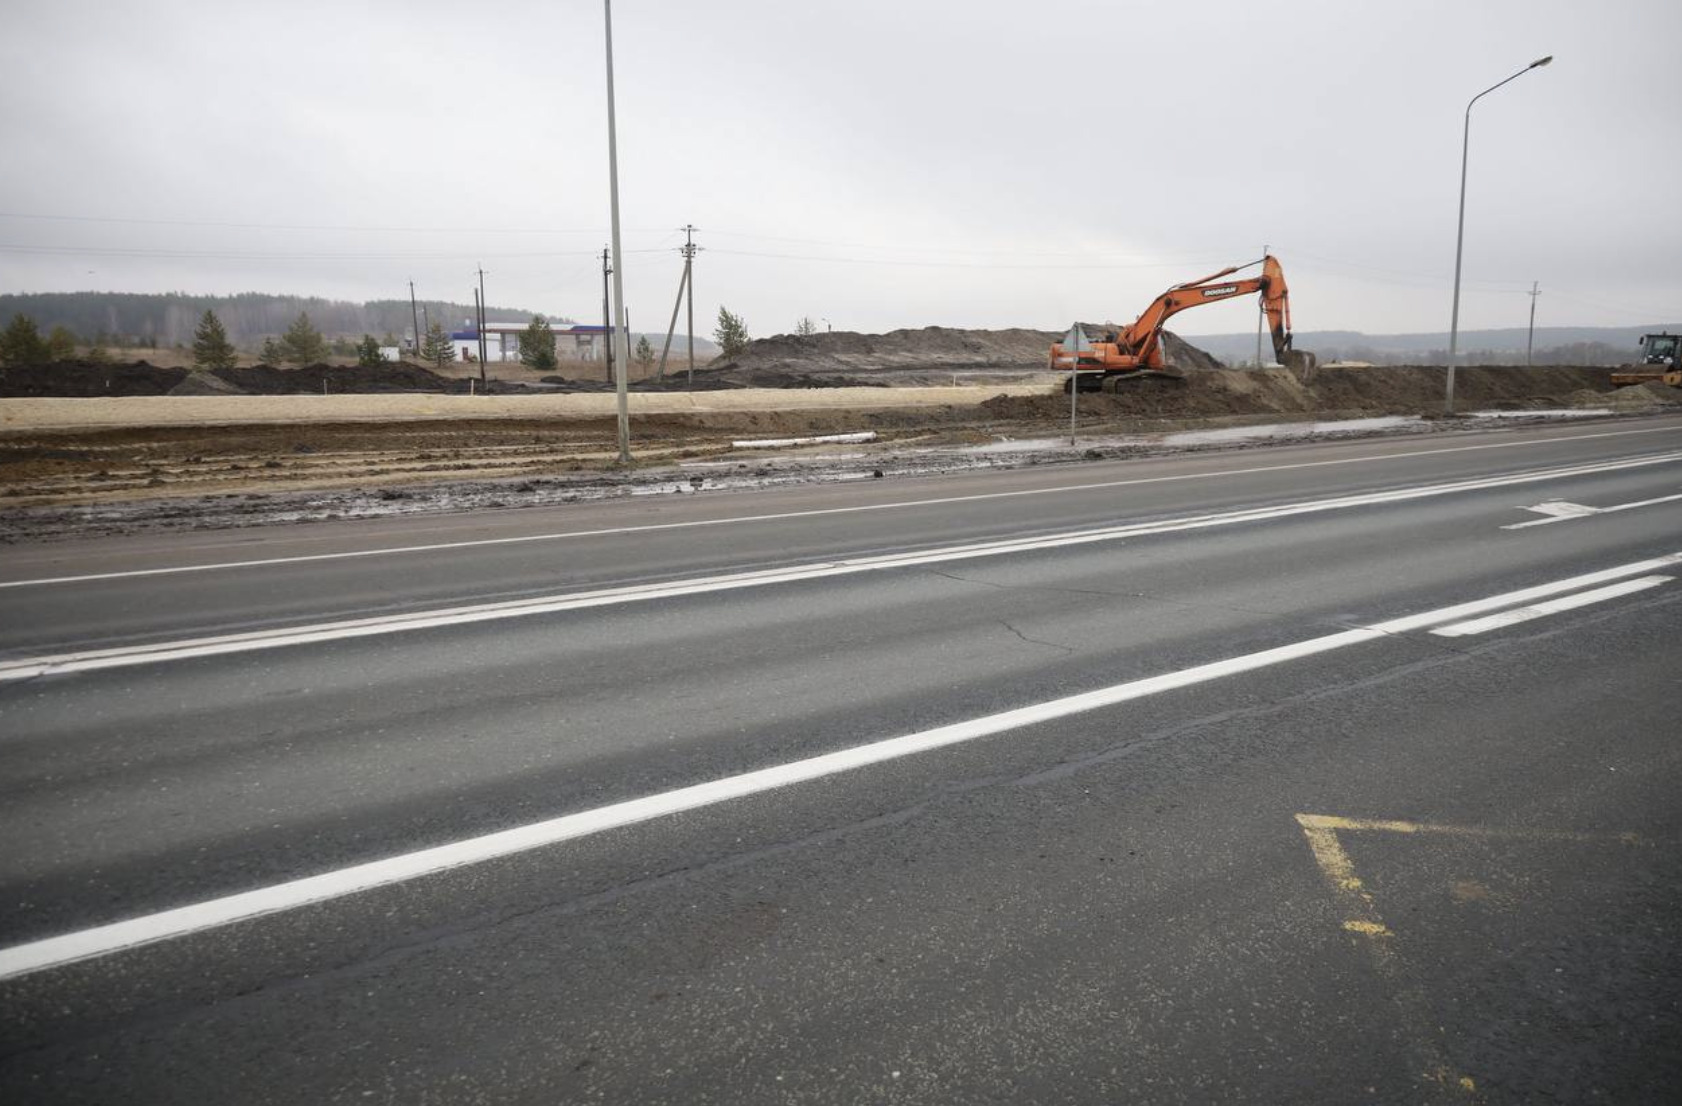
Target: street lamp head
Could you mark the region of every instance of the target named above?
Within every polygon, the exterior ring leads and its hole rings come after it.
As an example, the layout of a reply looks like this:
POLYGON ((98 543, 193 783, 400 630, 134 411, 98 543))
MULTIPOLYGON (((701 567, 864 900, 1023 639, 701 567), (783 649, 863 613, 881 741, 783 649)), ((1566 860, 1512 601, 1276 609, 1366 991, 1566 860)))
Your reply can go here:
POLYGON ((1545 66, 1552 62, 1553 56, 1549 55, 1532 62, 1528 68, 1535 68, 1545 66))

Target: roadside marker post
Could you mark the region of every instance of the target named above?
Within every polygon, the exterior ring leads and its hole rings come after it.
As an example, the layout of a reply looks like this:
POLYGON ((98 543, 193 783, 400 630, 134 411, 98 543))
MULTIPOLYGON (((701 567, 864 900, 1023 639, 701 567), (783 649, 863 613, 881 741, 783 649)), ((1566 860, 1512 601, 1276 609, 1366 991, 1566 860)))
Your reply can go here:
POLYGON ((1071 399, 1070 410, 1070 447, 1076 446, 1076 422, 1078 387, 1078 375, 1079 353, 1089 352, 1093 347, 1086 337, 1082 328, 1077 321, 1064 338, 1062 344, 1064 355, 1060 360, 1068 362, 1070 371, 1069 390, 1071 399))

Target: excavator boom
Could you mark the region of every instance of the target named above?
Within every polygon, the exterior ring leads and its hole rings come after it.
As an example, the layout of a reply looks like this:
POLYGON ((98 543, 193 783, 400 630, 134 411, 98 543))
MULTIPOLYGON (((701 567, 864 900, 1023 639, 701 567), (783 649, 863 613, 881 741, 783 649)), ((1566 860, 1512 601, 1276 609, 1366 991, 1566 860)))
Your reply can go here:
POLYGON ((1051 348, 1052 367, 1074 365, 1083 390, 1096 390, 1106 377, 1121 375, 1168 375, 1160 340, 1166 320, 1182 311, 1206 304, 1257 293, 1269 321, 1275 357, 1283 364, 1305 374, 1312 371, 1312 355, 1293 351, 1288 290, 1278 259, 1269 254, 1263 258, 1261 276, 1229 280, 1242 267, 1229 267, 1201 279, 1175 285, 1155 299, 1129 327, 1094 341, 1092 350, 1075 355, 1072 363, 1059 342, 1051 348))

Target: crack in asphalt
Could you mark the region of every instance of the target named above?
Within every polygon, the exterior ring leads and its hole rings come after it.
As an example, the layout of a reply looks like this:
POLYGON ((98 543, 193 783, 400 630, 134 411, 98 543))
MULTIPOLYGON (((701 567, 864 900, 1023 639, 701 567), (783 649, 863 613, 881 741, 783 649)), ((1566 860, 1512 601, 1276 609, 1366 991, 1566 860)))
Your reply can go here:
POLYGON ((1112 598, 1135 599, 1190 610, 1201 610, 1272 617, 1286 617, 1289 612, 1285 612, 1240 606, 1190 601, 1141 591, 1117 591, 1104 589, 1059 587, 1035 584, 1010 584, 970 577, 948 570, 929 568, 925 572, 955 581, 1005 591, 1016 591, 1112 598))
POLYGON ((1030 637, 1024 633, 1007 620, 1001 618, 997 620, 999 624, 1009 631, 1022 641, 1031 645, 1047 647, 1057 650, 1065 654, 1071 654, 1077 651, 1073 648, 1056 643, 1030 637))

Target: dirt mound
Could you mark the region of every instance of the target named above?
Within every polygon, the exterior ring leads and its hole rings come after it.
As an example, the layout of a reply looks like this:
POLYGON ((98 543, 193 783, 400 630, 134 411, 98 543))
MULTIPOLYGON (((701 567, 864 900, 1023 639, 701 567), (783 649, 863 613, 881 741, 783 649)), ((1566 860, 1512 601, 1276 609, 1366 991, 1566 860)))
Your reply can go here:
POLYGON ((194 371, 167 393, 171 396, 237 395, 245 393, 240 389, 209 372, 194 371))
MULTIPOLYGON (((705 370, 712 387, 802 387, 931 384, 948 382, 954 374, 1024 375, 1047 371, 1050 347, 1063 333, 1022 328, 987 330, 930 327, 898 330, 879 335, 837 331, 807 336, 784 335, 753 341, 742 354, 731 360, 716 360, 705 370)), ((1222 363, 1176 336, 1165 332, 1164 351, 1170 365, 1188 369, 1219 369, 1222 363)), ((1114 324, 1080 324, 1092 335, 1115 329, 1114 324)))
POLYGON ((62 397, 77 398, 120 396, 159 396, 168 394, 188 376, 187 370, 176 368, 161 368, 142 361, 126 364, 109 364, 81 361, 68 361, 49 364, 0 367, 0 398, 62 397))
POLYGON ((342 393, 434 392, 467 391, 467 381, 453 381, 420 366, 405 362, 394 362, 376 366, 334 366, 318 364, 289 369, 265 365, 213 370, 213 376, 248 394, 274 395, 342 393))
MULTIPOLYGON (((1118 394, 1101 393, 1080 397, 1081 411, 1095 416, 1176 418, 1227 415, 1302 415, 1330 413, 1410 414, 1440 409, 1444 397, 1445 369, 1433 365, 1363 368, 1322 368, 1308 385, 1286 370, 1192 370, 1182 382, 1151 380, 1129 382, 1118 394)), ((1567 368, 1479 367, 1459 370, 1456 377, 1457 406, 1463 409, 1522 409, 1606 404, 1612 399, 1609 368, 1567 368)), ((1067 417, 1067 398, 1056 396, 996 397, 982 405, 997 417, 1019 419, 1067 417)), ((1638 407, 1663 402, 1645 385, 1618 391, 1644 393, 1621 402, 1638 407)))
POLYGON ((1637 411, 1650 408, 1678 405, 1682 405, 1682 390, 1656 381, 1621 387, 1609 393, 1597 396, 1596 406, 1607 406, 1619 411, 1637 411))

